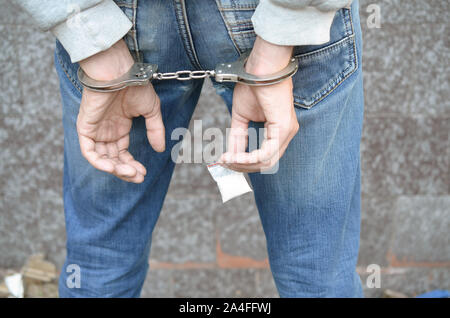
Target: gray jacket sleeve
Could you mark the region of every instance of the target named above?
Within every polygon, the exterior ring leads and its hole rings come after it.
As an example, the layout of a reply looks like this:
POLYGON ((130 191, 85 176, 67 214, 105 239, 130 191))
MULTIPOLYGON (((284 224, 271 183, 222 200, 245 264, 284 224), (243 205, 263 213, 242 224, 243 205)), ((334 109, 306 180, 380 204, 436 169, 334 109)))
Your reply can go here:
POLYGON ((260 0, 260 1, 252 17, 252 21, 254 28, 256 34, 265 40, 272 43, 280 45, 314 45, 326 43, 330 40, 330 30, 336 11, 344 7, 349 8, 353 0, 260 0))
POLYGON ((77 62, 99 52, 107 49, 120 39, 129 31, 132 26, 131 22, 118 6, 111 0, 12 0, 19 6, 27 12, 33 19, 38 27, 44 31, 51 31, 58 39, 70 55, 72 62, 77 62))

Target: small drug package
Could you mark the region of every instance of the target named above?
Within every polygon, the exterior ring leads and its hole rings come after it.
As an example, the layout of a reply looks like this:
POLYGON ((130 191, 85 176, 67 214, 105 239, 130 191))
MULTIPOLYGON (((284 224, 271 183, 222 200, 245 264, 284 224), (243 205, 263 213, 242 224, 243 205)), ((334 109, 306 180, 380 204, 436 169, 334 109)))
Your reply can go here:
POLYGON ((221 195, 223 203, 224 203, 233 198, 248 192, 252 191, 243 173, 232 170, 224 167, 216 163, 207 166, 209 172, 218 185, 221 195))

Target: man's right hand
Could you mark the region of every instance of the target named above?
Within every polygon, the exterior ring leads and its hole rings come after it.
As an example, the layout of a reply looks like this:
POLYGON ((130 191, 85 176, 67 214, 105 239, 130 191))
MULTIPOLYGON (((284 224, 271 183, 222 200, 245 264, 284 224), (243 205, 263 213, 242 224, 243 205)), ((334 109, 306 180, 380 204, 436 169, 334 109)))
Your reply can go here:
MULTIPOLYGON (((238 82, 234 88, 233 97, 231 128, 227 145, 227 152, 223 154, 219 160, 225 167, 241 172, 259 172, 268 171, 274 167, 284 153, 291 141, 299 130, 299 123, 296 115, 293 98, 293 83, 291 77, 279 83, 265 86, 249 86, 238 82), (250 121, 257 122, 263 122, 266 129, 266 135, 260 148, 246 153, 246 148, 248 144, 248 129, 250 121)), ((288 64, 293 52, 293 46, 282 46, 273 44, 257 36, 253 47, 244 69, 250 74, 259 75, 272 74, 283 69, 288 64)))
MULTIPOLYGON (((165 130, 160 109, 160 101, 152 85, 130 87, 114 92, 97 92, 84 88, 77 121, 77 129, 81 151, 83 155, 95 168, 112 174, 127 182, 142 183, 146 174, 146 169, 142 164, 135 160, 128 150, 129 142, 129 134, 132 124, 132 118, 142 115, 145 119, 148 141, 156 152, 163 152, 165 148, 165 130)), ((91 77, 98 80, 112 80, 127 72, 134 62, 132 57, 124 41, 121 40, 107 50, 99 53, 79 62, 84 72, 91 77)))

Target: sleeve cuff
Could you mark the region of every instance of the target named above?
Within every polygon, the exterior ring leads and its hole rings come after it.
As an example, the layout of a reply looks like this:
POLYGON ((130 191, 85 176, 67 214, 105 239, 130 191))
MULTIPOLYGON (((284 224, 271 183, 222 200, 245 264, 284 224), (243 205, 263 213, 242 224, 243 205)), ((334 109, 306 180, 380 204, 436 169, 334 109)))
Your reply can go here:
POLYGON ((258 5, 251 19, 254 27, 255 33, 265 40, 274 44, 295 46, 304 45, 318 45, 330 41, 330 30, 336 11, 321 11, 316 8, 311 6, 300 9, 294 9, 275 5, 270 1, 264 1, 258 5))
POLYGON ((111 0, 105 0, 100 3, 73 16, 51 29, 52 33, 57 37, 70 56, 72 63, 78 62, 99 52, 108 49, 115 43, 125 36, 132 26, 131 22, 118 6, 111 0))

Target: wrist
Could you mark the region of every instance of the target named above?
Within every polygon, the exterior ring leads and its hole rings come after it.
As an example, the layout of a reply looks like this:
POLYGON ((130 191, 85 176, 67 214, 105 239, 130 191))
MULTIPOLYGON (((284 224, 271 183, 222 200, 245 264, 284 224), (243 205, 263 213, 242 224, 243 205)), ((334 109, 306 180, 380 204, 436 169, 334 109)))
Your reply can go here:
POLYGON ((133 57, 132 57, 124 40, 120 40, 107 50, 100 52, 79 62, 80 66, 87 75, 93 79, 105 81, 116 79, 128 71, 134 63, 133 57))
POLYGON ((266 75, 274 73, 286 67, 292 56, 293 46, 277 45, 266 41, 257 35, 254 45, 245 65, 245 70, 249 73, 255 75, 266 75))

